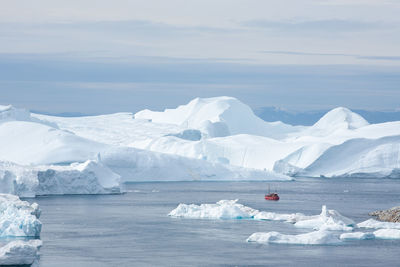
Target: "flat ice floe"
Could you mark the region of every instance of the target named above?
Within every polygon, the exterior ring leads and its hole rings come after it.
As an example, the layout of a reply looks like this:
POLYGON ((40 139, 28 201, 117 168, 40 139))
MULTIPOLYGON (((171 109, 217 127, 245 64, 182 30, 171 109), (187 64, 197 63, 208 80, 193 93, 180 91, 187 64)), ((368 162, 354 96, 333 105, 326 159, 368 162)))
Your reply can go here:
POLYGON ((239 200, 221 200, 214 204, 203 204, 199 205, 191 204, 190 205, 184 204, 179 204, 177 208, 173 210, 169 213, 169 216, 174 217, 179 217, 197 219, 248 219, 253 218, 253 216, 259 212, 256 210, 238 203, 236 202, 239 200))
POLYGON ((400 239, 400 230, 396 229, 379 229, 373 233, 377 239, 400 239))
POLYGON ((369 219, 367 220, 357 224, 357 227, 362 228, 383 229, 400 229, 400 223, 388 222, 384 222, 378 221, 374 219, 369 219))
POLYGON ((11 266, 20 265, 38 266, 39 253, 38 255, 39 248, 43 245, 41 240, 32 240, 26 241, 16 240, 10 242, 4 246, 0 248, 0 266, 7 265, 13 265, 11 266))
POLYGON ((329 231, 319 230, 320 231, 315 231, 308 233, 303 234, 293 235, 282 234, 278 232, 272 232, 262 233, 264 232, 253 233, 247 240, 247 242, 267 243, 288 244, 312 245, 336 244, 341 242, 336 235, 329 231))
POLYGON ((350 232, 352 233, 344 233, 340 235, 340 239, 345 240, 365 240, 374 239, 375 237, 374 233, 355 232, 354 232, 350 232))
POLYGON ((40 236, 42 224, 39 220, 40 214, 40 210, 38 204, 34 203, 30 204, 26 201, 21 201, 18 196, 6 194, 0 194, 0 237, 36 237, 40 236))

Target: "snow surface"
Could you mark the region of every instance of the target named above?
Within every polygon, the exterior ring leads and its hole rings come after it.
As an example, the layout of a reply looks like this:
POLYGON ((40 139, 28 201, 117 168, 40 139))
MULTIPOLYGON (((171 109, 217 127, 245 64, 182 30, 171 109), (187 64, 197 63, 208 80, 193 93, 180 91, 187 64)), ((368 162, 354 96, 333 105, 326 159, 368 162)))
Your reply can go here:
POLYGON ((21 201, 18 196, 7 194, 0 194, 0 237, 36 237, 40 236, 41 229, 42 225, 40 221, 38 220, 40 216, 40 210, 38 204, 35 203, 31 204, 25 201, 21 201))
POLYGON ((17 240, 11 242, 0 248, 0 265, 13 265, 11 266, 20 265, 24 265, 39 266, 38 263, 39 255, 38 253, 39 249, 42 245, 42 241, 38 240, 33 240, 25 241, 17 240))
POLYGON ((400 223, 388 222, 384 222, 378 221, 374 219, 369 219, 367 220, 357 224, 357 227, 362 228, 383 229, 400 229, 400 223))
POLYGON ((262 233, 264 232, 253 233, 247 240, 247 242, 268 243, 287 244, 310 245, 321 245, 336 244, 341 242, 336 235, 329 231, 323 230, 318 230, 320 231, 315 231, 308 233, 303 234, 293 235, 282 234, 278 232, 272 232, 262 233))

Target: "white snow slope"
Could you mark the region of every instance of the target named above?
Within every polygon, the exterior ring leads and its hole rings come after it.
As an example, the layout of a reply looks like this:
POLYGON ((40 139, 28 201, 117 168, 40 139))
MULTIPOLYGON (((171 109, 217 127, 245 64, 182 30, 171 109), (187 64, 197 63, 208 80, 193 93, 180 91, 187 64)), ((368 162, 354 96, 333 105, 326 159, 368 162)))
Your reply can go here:
MULTIPOLYGON (((375 124, 370 124, 359 115, 346 108, 341 107, 333 109, 321 118, 315 125, 308 127, 302 126, 296 127, 279 122, 266 122, 256 117, 248 106, 233 97, 215 97, 213 98, 196 98, 185 105, 159 112, 145 110, 135 114, 127 113, 119 113, 108 115, 74 118, 63 118, 33 114, 32 118, 57 124, 60 128, 76 134, 75 138, 81 137, 96 143, 99 148, 95 152, 105 149, 98 144, 119 147, 128 147, 163 153, 163 157, 167 158, 165 153, 220 164, 224 166, 234 166, 276 172, 293 176, 299 175, 316 177, 323 176, 329 177, 342 176, 368 176, 400 178, 400 121, 375 124)), ((93 150, 86 150, 84 146, 80 146, 80 155, 84 158, 92 155, 93 150)), ((15 154, 14 160, 22 158, 15 154)), ((63 156, 64 160, 69 161, 68 156, 63 156)), ((252 179, 241 175, 241 179, 252 179)), ((93 147, 93 142, 87 147, 93 147)), ((142 150, 139 154, 145 154, 142 150)))

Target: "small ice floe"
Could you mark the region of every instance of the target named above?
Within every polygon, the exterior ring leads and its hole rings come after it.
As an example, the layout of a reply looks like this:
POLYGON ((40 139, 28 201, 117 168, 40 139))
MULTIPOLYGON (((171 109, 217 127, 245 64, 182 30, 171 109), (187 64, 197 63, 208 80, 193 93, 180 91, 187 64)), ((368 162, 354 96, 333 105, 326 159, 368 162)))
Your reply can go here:
POLYGON ((198 219, 249 219, 254 217, 259 211, 243 205, 238 203, 237 204, 238 199, 234 200, 221 200, 214 204, 203 204, 199 205, 191 204, 190 205, 184 204, 179 204, 178 207, 171 211, 168 215, 174 217, 178 217, 198 219))
POLYGON ((362 228, 383 229, 400 229, 400 223, 388 222, 383 222, 372 219, 369 219, 367 220, 357 224, 357 227, 362 228))
POLYGON ((315 231, 308 233, 303 234, 293 235, 282 234, 278 232, 272 232, 262 233, 264 232, 253 233, 247 240, 247 242, 267 243, 288 244, 311 245, 319 245, 332 244, 336 244, 341 242, 334 233, 328 231, 322 230, 318 230, 320 231, 315 231))
POLYGON ((366 233, 362 232, 352 232, 350 233, 344 233, 340 235, 340 239, 345 240, 367 240, 374 239, 375 237, 374 233, 369 233, 371 232, 366 233))
POLYGON ((352 220, 342 215, 335 210, 328 210, 325 205, 322 206, 322 210, 320 215, 304 217, 302 220, 297 221, 294 225, 300 228, 310 228, 316 230, 344 231, 351 231, 355 222, 352 220))
POLYGON ((400 230, 396 229, 381 229, 376 231, 375 230, 374 234, 377 239, 400 239, 400 230))
POLYGON ((18 196, 7 194, 0 194, 0 237, 36 237, 40 236, 42 224, 38 219, 41 212, 37 203, 30 204, 26 201, 21 201, 18 196))
POLYGON ((21 265, 38 266, 39 254, 39 250, 42 245, 42 240, 30 240, 28 241, 16 240, 11 242, 0 248, 0 266, 7 265, 21 265))

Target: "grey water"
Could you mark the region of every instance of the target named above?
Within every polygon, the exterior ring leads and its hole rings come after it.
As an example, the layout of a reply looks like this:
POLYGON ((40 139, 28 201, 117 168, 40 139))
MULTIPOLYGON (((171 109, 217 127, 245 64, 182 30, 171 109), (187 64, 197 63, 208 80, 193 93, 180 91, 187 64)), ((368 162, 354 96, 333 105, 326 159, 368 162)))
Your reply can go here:
POLYGON ((203 220, 172 218, 166 215, 180 203, 214 203, 222 199, 239 199, 239 203, 256 209, 284 213, 300 212, 309 215, 319 214, 324 203, 330 209, 334 209, 358 222, 369 219, 368 212, 400 205, 400 184, 398 180, 390 179, 322 179, 300 178, 293 182, 278 182, 270 183, 271 189, 276 188, 281 198, 278 202, 266 201, 262 198, 268 187, 268 182, 170 182, 132 183, 126 185, 127 193, 119 195, 67 196, 51 196, 39 197, 35 199, 42 209, 41 219, 43 226, 41 237, 43 241, 40 263, 40 267, 65 266, 170 266, 250 265, 268 266, 272 265, 289 266, 399 266, 400 240, 379 240, 347 241, 337 245, 319 245, 307 246, 301 245, 263 244, 247 243, 246 238, 255 232, 277 231, 288 234, 296 234, 308 232, 309 230, 295 228, 292 224, 281 222, 246 220, 203 220))

